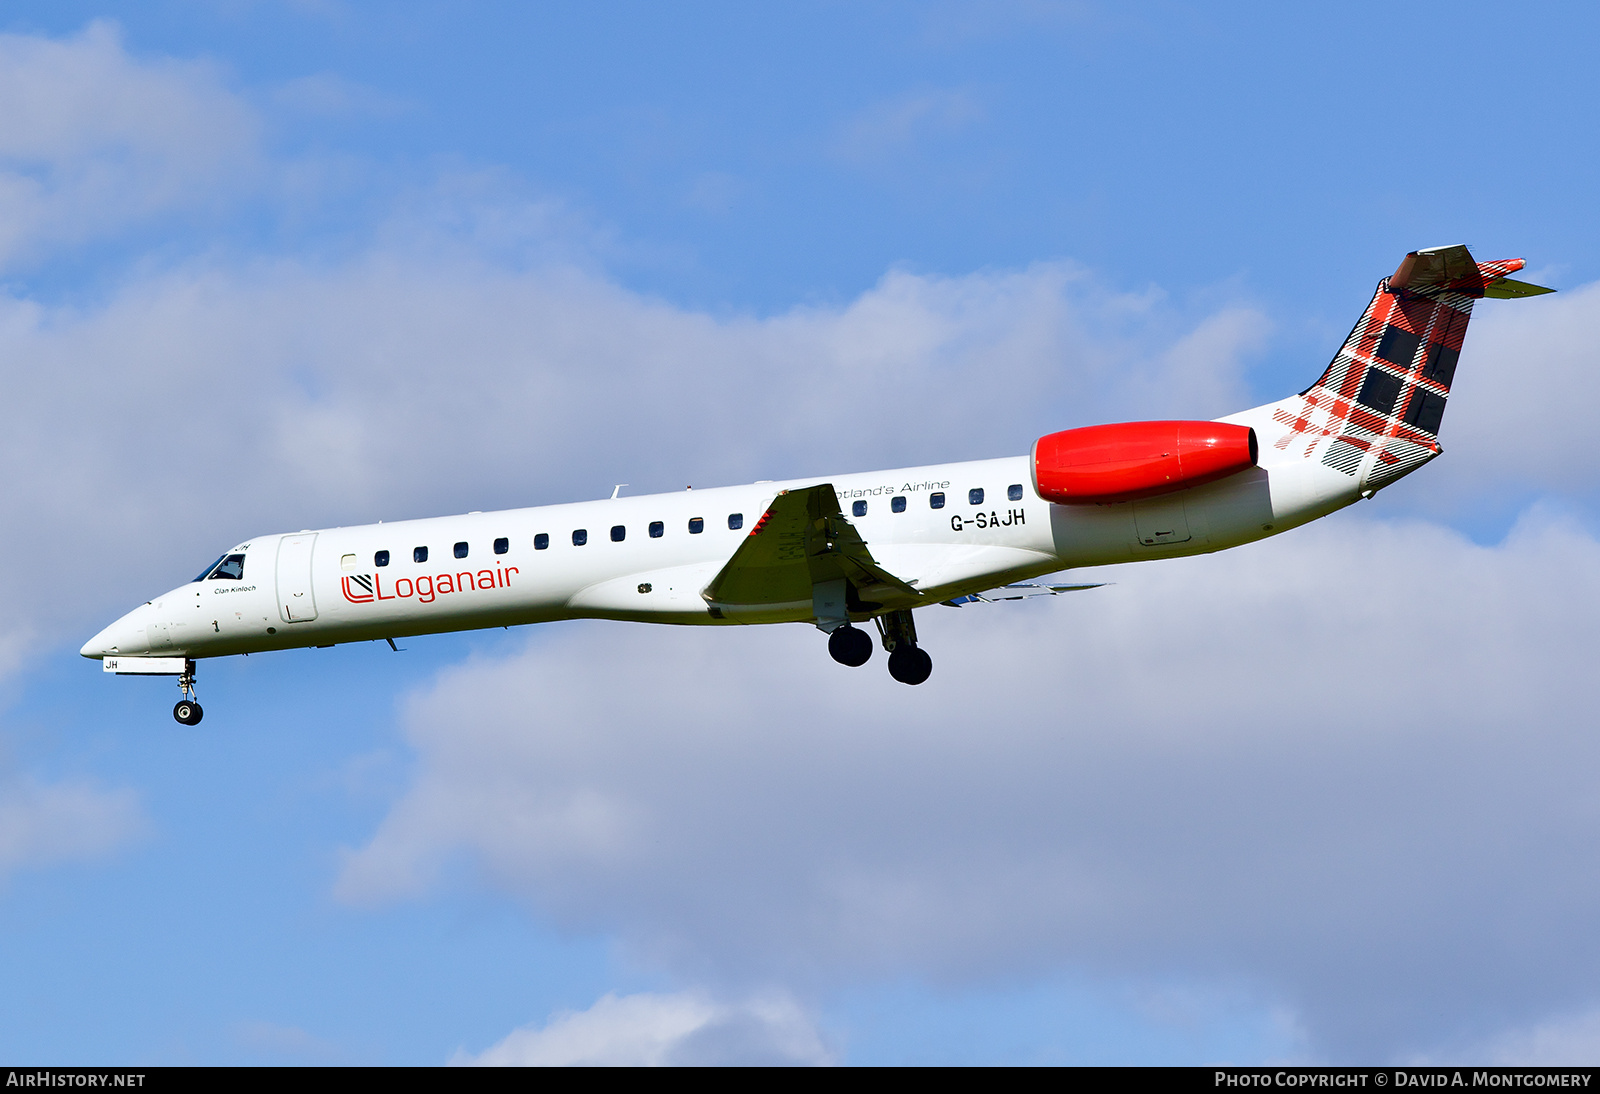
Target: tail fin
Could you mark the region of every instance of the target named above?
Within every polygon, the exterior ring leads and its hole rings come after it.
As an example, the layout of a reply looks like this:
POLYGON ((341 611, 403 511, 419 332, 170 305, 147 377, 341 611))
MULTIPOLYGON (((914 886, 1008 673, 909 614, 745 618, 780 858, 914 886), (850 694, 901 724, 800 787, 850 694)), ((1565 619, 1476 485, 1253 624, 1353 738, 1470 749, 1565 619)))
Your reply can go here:
POLYGON ((1462 245, 1409 252, 1393 275, 1383 281, 1339 352, 1316 383, 1275 410, 1275 418, 1290 430, 1275 443, 1283 449, 1298 441, 1307 442, 1304 453, 1309 458, 1324 438, 1331 438, 1321 453, 1321 463, 1358 479, 1364 490, 1378 490, 1441 454, 1437 437, 1473 304, 1481 297, 1510 298, 1554 291, 1507 278, 1526 264, 1520 258, 1479 264, 1462 245))

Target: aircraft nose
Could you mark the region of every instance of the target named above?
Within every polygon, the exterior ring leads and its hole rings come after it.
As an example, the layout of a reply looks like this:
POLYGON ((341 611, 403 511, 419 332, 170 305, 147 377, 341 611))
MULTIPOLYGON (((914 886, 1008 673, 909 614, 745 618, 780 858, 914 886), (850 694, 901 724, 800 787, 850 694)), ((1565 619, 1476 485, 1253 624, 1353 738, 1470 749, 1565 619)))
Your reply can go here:
POLYGON ((107 656, 143 654, 149 652, 148 641, 142 615, 144 611, 143 607, 125 615, 99 632, 80 648, 80 655, 86 658, 101 659, 107 656))
POLYGON ((114 655, 113 644, 111 633, 113 628, 109 627, 102 630, 84 644, 80 649, 80 655, 86 658, 101 659, 109 655, 114 655))

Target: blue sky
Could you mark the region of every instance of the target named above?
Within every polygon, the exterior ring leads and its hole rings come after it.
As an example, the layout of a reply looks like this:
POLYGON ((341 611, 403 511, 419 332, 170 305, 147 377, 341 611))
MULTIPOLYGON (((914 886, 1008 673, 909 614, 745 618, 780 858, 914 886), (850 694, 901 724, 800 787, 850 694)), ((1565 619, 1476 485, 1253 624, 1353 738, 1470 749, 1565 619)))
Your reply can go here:
POLYGON ((868 1063, 1591 1060, 1600 1040, 1592 725, 1587 681, 1600 613, 1589 412, 1596 392, 1595 15, 1587 8, 1099 4, 604 5, 267 3, 9 4, 0 18, 0 327, 8 627, 0 654, 0 1052, 35 1063, 731 1060, 868 1063), (916 692, 836 671, 804 628, 690 634, 592 623, 235 659, 202 667, 203 726, 175 726, 171 682, 105 678, 74 652, 88 634, 242 539, 265 532, 605 496, 618 481, 639 491, 1020 453, 1042 432, 1108 419, 1215 416, 1304 388, 1405 250, 1456 241, 1485 259, 1522 255, 1560 297, 1483 307, 1474 321, 1437 463, 1323 525, 1218 557, 1116 571, 1112 588, 1048 604, 925 613, 936 677, 916 692))

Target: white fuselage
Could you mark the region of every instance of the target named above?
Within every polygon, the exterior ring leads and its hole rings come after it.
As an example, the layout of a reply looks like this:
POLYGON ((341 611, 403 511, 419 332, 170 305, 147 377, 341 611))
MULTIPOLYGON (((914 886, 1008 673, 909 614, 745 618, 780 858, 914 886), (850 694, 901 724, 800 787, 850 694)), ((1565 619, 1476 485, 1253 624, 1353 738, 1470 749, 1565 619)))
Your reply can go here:
POLYGON ((1100 505, 1055 505, 1038 496, 1029 456, 803 479, 255 537, 229 552, 243 557, 242 577, 192 581, 140 606, 100 632, 81 651, 85 657, 206 657, 576 618, 598 618, 682 624, 812 621, 808 606, 718 616, 701 595, 780 491, 831 482, 846 518, 855 526, 879 565, 923 594, 919 604, 931 604, 1065 569, 1214 551, 1275 534, 1349 504, 1361 496, 1357 480, 1270 442, 1284 432, 1268 406, 1224 419, 1256 428, 1262 439, 1260 466, 1209 484, 1143 501, 1100 505))

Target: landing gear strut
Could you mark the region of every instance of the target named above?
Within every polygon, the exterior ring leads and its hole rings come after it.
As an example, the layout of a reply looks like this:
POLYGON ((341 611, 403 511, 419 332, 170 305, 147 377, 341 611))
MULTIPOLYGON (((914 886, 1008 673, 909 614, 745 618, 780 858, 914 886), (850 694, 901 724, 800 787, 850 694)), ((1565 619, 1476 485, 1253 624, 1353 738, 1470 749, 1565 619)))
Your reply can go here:
POLYGON ((929 654, 918 646, 912 611, 903 609, 875 618, 884 647, 889 654, 888 668, 891 676, 897 681, 910 685, 916 685, 928 680, 932 670, 932 660, 929 654))
POLYGON ((178 684, 184 696, 173 708, 173 716, 179 723, 190 726, 197 725, 203 717, 202 707, 195 699, 195 664, 190 660, 185 663, 185 671, 178 677, 178 684))
POLYGON ((871 657, 874 645, 866 632, 846 624, 836 628, 829 637, 828 647, 830 655, 839 663, 852 667, 858 667, 866 663, 871 657))

